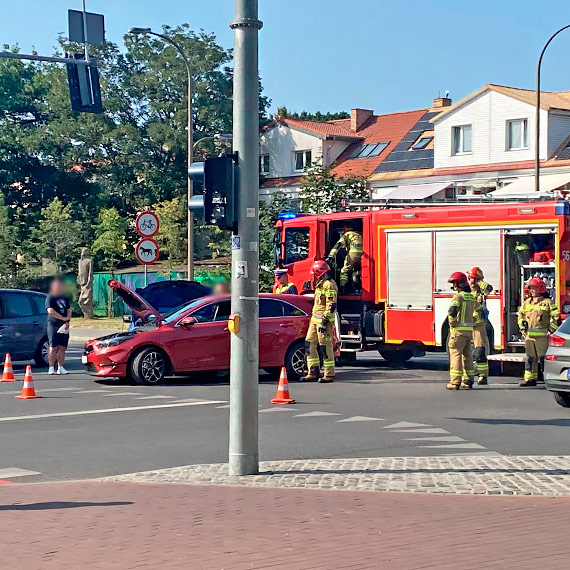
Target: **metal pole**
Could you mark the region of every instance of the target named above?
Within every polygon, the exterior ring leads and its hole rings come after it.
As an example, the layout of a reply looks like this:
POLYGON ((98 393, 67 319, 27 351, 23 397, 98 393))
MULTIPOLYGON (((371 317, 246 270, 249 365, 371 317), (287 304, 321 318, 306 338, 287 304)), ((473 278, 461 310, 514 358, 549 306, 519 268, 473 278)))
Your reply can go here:
POLYGON ((232 261, 232 312, 240 317, 240 331, 231 335, 229 457, 229 475, 248 475, 258 473, 258 433, 259 309, 258 299, 259 289, 259 219, 258 215, 259 197, 259 177, 258 173, 259 151, 258 32, 262 25, 258 18, 258 0, 234 0, 235 16, 230 26, 234 31, 233 128, 234 151, 238 152, 237 197, 238 240, 233 240, 232 261))
POLYGON ((144 287, 146 288, 148 284, 148 266, 146 263, 144 266, 144 287))
POLYGON ((540 54, 537 65, 536 78, 536 85, 535 134, 535 191, 540 191, 540 122, 540 112, 541 90, 540 84, 542 59, 547 48, 554 38, 560 33, 566 29, 570 28, 570 24, 561 28, 549 37, 540 54))
POLYGON ((82 0, 83 33, 85 59, 88 64, 90 60, 89 56, 88 32, 87 23, 86 0, 82 0))

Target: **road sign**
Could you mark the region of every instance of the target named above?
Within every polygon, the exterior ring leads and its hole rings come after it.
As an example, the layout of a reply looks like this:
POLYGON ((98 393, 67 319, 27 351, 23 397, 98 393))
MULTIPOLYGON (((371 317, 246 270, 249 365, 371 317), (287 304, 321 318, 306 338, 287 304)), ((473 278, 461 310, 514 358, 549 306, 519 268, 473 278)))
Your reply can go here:
POLYGON ((155 263, 158 259, 159 255, 159 248, 158 244, 155 240, 148 238, 142 238, 137 244, 135 249, 135 253, 137 258, 140 263, 147 265, 155 263))
POLYGON ((137 233, 143 237, 151 237, 158 233, 159 229, 159 221, 158 217, 155 212, 149 211, 144 211, 139 214, 136 220, 136 229, 137 233))
POLYGON ((83 27, 84 23, 84 12, 76 10, 68 10, 68 36, 70 42, 79 43, 87 43, 91 45, 101 45, 105 43, 104 24, 104 15, 86 12, 87 30, 87 36, 85 39, 83 27))

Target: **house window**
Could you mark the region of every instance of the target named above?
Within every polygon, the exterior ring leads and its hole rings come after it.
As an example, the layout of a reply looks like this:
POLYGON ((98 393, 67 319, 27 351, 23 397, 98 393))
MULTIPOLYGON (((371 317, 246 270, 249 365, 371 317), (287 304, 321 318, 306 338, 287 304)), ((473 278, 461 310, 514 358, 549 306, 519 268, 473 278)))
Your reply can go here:
POLYGON ((507 146, 508 150, 515 150, 528 148, 528 119, 507 120, 507 146))
POLYGON ((411 150, 422 150, 424 149, 430 144, 434 137, 432 136, 421 136, 417 142, 412 146, 411 150))
POLYGON ((359 158, 366 158, 378 156, 384 149, 388 146, 389 142, 382 142, 378 143, 371 143, 359 145, 356 147, 349 157, 350 159, 359 158))
POLYGON ((269 154, 261 154, 259 158, 260 162, 260 173, 261 175, 265 175, 269 174, 269 154))
POLYGON ((464 125, 460 126, 453 126, 453 154, 472 153, 472 125, 464 125))
POLYGON ((312 154, 310 150, 305 151, 301 151, 295 152, 295 171, 303 171, 311 165, 312 161, 312 154))

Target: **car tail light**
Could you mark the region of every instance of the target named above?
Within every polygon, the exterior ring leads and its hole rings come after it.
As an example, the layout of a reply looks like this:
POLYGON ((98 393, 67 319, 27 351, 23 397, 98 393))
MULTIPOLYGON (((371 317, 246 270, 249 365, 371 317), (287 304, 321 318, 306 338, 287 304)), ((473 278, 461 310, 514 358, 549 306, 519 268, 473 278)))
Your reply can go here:
POLYGON ((555 355, 546 355, 545 358, 545 360, 551 361, 555 361, 557 360, 557 356, 555 355))
POLYGON ((549 340, 549 344, 550 346, 559 347, 564 346, 566 341, 565 339, 559 336, 555 335, 551 335, 549 340))

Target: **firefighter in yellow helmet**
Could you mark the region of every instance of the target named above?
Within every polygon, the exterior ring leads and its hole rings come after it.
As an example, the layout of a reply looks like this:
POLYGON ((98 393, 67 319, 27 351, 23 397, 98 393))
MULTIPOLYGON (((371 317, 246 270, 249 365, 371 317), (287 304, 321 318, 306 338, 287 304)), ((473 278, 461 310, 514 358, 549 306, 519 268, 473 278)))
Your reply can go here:
POLYGON ((553 301, 549 298, 545 283, 541 278, 533 277, 526 284, 529 290, 530 296, 524 300, 518 315, 518 325, 525 339, 525 346, 526 360, 524 378, 520 385, 521 387, 536 386, 537 380, 543 372, 544 359, 549 343, 548 334, 557 331, 560 313, 553 301))
POLYGON ((297 287, 293 283, 288 280, 288 274, 287 269, 276 269, 274 272, 277 282, 274 287, 274 294, 298 294, 297 287))
POLYGON ((473 333, 473 316, 478 307, 475 296, 471 291, 466 275, 460 272, 455 272, 450 277, 448 281, 452 284, 452 288, 456 291, 448 311, 449 335, 450 380, 446 387, 450 390, 463 388, 471 389, 473 385, 474 371, 473 349, 472 345, 473 333))
POLYGON ((340 279, 339 283, 342 290, 346 287, 350 279, 352 280, 354 291, 360 289, 360 274, 361 260, 363 253, 363 241, 361 233, 352 229, 349 225, 343 226, 343 233, 335 245, 330 251, 326 260, 328 264, 332 264, 336 259, 337 254, 341 249, 345 249, 346 253, 343 266, 340 271, 340 279))
POLYGON ((315 262, 311 269, 315 291, 313 311, 305 341, 305 348, 308 373, 302 380, 307 381, 332 382, 335 375, 335 364, 333 346, 333 336, 334 318, 337 302, 337 285, 330 275, 330 266, 324 261, 320 260, 315 262), (324 376, 320 379, 320 367, 319 348, 323 360, 324 376))
POLYGON ((474 315, 473 337, 474 353, 474 357, 476 364, 476 371, 478 375, 478 385, 486 385, 488 382, 489 371, 488 356, 490 348, 487 331, 488 315, 488 311, 486 305, 486 299, 493 289, 491 285, 485 282, 482 270, 478 267, 473 267, 467 274, 471 291, 475 295, 479 308, 474 315))

